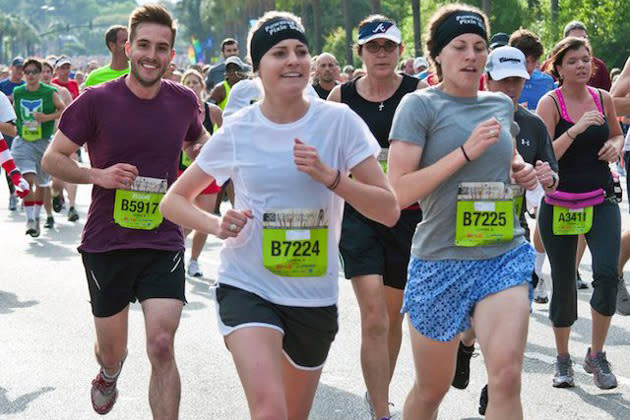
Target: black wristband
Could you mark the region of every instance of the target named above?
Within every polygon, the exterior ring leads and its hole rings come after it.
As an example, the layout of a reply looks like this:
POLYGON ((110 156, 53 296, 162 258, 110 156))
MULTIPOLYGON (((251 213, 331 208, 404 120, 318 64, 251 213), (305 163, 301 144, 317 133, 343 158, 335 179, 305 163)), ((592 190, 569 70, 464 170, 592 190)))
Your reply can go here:
POLYGON ((575 140, 575 137, 573 137, 569 134, 569 130, 568 128, 565 132, 568 137, 572 140, 575 140))
POLYGON ((467 154, 465 150, 463 145, 461 145, 460 148, 466 160, 466 161, 471 162, 471 160, 467 154))
POLYGON ((332 184, 326 187, 328 188, 328 189, 332 191, 333 190, 339 185, 341 177, 341 173, 339 169, 338 168, 336 176, 332 184))

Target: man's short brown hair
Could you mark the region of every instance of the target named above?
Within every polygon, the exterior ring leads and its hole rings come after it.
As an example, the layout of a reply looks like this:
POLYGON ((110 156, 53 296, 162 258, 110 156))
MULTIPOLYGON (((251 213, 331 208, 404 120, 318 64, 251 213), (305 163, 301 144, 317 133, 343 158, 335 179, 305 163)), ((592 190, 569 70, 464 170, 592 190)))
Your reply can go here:
POLYGON ((124 30, 126 31, 127 29, 125 26, 121 25, 114 25, 110 27, 106 30, 105 37, 105 41, 107 48, 111 51, 109 44, 112 43, 116 43, 117 41, 117 35, 119 31, 124 30))
POLYGON ((38 58, 30 57, 25 60, 23 65, 23 69, 26 69, 27 66, 35 66, 39 72, 43 71, 42 70, 42 63, 38 58))
POLYGON ((520 29, 511 34, 509 41, 509 45, 518 49, 521 50, 526 57, 531 57, 538 59, 542 56, 544 49, 540 39, 532 31, 525 29, 520 29))
POLYGON ((176 26, 171 15, 165 8, 160 5, 154 4, 146 4, 136 8, 129 17, 129 43, 133 42, 136 34, 137 26, 143 23, 153 23, 166 26, 171 30, 172 34, 170 47, 173 48, 176 35, 176 26))

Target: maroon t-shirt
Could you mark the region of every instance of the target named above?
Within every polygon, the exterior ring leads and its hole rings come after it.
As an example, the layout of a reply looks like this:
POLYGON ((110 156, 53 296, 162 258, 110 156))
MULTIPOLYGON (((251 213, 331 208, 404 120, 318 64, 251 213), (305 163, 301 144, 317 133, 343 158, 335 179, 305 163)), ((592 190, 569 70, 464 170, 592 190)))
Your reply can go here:
MULTIPOLYGON (((203 131, 199 115, 200 111, 196 96, 190 89, 170 81, 162 80, 161 88, 157 96, 150 100, 141 99, 134 95, 125 84, 126 75, 110 82, 88 89, 66 108, 62 115, 59 128, 68 138, 78 145, 87 144, 92 167, 103 169, 118 163, 127 163, 137 166, 140 176, 167 179, 169 187, 177 178, 179 154, 185 141, 196 141, 203 131)), ((159 227, 153 230, 139 230, 124 228, 114 222, 113 217, 115 190, 107 189, 94 185, 92 191, 92 200, 78 251, 95 253, 121 249, 142 248, 179 251, 184 249, 184 240, 181 228, 165 219, 159 227)))

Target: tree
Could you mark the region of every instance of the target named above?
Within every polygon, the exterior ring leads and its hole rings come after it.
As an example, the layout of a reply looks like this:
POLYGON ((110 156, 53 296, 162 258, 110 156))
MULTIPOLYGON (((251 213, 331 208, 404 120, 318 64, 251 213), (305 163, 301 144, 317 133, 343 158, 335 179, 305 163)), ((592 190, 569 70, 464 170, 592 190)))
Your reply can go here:
POLYGON ((343 6, 344 26, 346 37, 346 59, 347 63, 353 63, 352 38, 352 31, 353 29, 351 13, 351 0, 342 0, 343 6))
POLYGON ((421 21, 420 0, 411 0, 413 20, 414 38, 414 44, 415 56, 418 57, 422 55, 421 26, 421 21))
POLYGON ((312 0, 313 21, 314 39, 315 39, 314 48, 315 52, 319 54, 322 50, 321 13, 320 4, 320 0, 312 0))
POLYGON ((371 9, 372 13, 377 14, 378 14, 382 13, 381 8, 381 1, 379 0, 370 0, 371 5, 371 9))

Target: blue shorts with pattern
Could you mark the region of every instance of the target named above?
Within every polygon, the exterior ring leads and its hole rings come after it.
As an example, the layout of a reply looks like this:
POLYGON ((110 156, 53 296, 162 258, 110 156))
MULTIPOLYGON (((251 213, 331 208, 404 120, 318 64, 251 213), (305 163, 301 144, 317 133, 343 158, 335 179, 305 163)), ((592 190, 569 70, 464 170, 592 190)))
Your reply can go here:
POLYGON ((531 276, 534 266, 535 255, 530 243, 524 243, 498 257, 482 260, 422 260, 412 257, 408 267, 408 279, 404 293, 402 313, 408 312, 411 323, 422 335, 438 341, 450 341, 460 333, 471 327, 470 319, 477 302, 492 294, 523 284, 528 284, 530 303, 532 298, 531 276))

